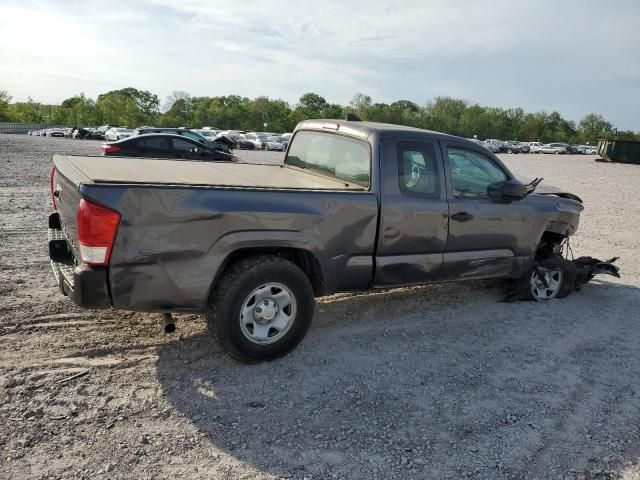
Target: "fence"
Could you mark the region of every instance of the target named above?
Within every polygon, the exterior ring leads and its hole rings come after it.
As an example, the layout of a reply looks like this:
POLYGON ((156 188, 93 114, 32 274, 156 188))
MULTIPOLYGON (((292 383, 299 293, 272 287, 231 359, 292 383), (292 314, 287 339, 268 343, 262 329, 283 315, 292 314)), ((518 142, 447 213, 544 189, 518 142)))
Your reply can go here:
POLYGON ((10 123, 0 122, 0 134, 26 134, 30 131, 40 130, 50 128, 67 128, 73 126, 65 125, 39 124, 33 123, 10 123))

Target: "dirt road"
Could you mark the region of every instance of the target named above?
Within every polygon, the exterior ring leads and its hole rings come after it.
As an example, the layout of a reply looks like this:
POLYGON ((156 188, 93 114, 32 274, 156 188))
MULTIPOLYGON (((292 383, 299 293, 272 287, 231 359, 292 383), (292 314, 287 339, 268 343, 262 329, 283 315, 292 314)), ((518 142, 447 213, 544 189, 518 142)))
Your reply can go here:
MULTIPOLYGON (((623 279, 596 281, 568 298, 543 304, 500 302, 503 292, 494 284, 440 285, 320 299, 312 330, 297 350, 280 361, 254 366, 241 365, 224 356, 206 333, 204 321, 196 316, 178 316, 178 333, 164 336, 158 316, 114 311, 82 311, 59 294, 49 269, 46 246, 46 219, 49 212, 48 175, 52 153, 97 153, 99 143, 0 134, 0 479, 54 478, 397 479, 423 478, 524 479, 640 479, 640 209, 638 205, 639 166, 595 163, 593 157, 509 155, 503 159, 517 174, 545 177, 546 182, 569 189, 585 200, 582 224, 573 241, 573 252, 603 257, 620 254, 623 279)), ((282 154, 239 152, 247 160, 281 159, 282 154)))

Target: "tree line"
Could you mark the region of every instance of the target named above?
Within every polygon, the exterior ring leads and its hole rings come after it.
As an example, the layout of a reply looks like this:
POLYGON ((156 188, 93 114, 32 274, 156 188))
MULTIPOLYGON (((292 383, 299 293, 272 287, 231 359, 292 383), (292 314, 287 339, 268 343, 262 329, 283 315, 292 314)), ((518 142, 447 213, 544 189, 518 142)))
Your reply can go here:
POLYGON ((262 96, 252 99, 236 95, 209 97, 197 97, 178 90, 169 96, 162 106, 158 96, 150 92, 133 88, 125 88, 100 94, 95 100, 80 94, 64 100, 60 105, 45 105, 30 98, 25 102, 13 102, 8 92, 0 90, 0 121, 53 124, 76 126, 94 126, 108 124, 135 127, 145 125, 155 126, 190 127, 210 126, 222 129, 237 129, 257 131, 290 132, 300 120, 315 118, 344 118, 347 113, 354 113, 364 120, 405 125, 443 132, 464 137, 491 138, 539 141, 545 142, 558 141, 573 143, 596 143, 600 138, 640 139, 640 132, 619 131, 601 115, 592 112, 577 122, 563 118, 557 111, 526 112, 521 108, 507 109, 483 106, 460 99, 440 96, 421 106, 409 100, 401 100, 391 103, 374 103, 371 97, 360 93, 356 94, 347 106, 331 103, 316 93, 305 93, 293 106, 283 100, 262 96))

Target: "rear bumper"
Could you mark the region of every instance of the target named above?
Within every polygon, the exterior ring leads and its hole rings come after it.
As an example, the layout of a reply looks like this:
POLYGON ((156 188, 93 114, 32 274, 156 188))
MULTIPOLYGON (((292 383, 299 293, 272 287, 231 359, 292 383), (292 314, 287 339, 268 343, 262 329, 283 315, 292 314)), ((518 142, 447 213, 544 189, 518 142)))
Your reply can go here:
POLYGON ((107 271, 106 267, 91 267, 84 265, 75 265, 73 255, 67 244, 61 229, 58 213, 54 212, 49 216, 49 228, 48 232, 50 261, 54 276, 61 292, 65 295, 70 297, 74 303, 83 308, 96 309, 102 309, 111 308, 111 299, 109 293, 107 271))

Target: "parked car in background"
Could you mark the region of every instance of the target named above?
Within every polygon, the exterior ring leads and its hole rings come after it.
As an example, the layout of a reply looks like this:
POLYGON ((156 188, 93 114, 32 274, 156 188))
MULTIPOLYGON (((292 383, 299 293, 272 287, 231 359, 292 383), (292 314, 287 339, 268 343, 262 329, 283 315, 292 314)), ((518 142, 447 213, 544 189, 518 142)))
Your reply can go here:
POLYGON ((499 153, 500 150, 498 146, 491 143, 486 143, 476 138, 469 138, 467 139, 481 146, 489 151, 493 153, 499 153))
POLYGON ((265 150, 272 151, 285 151, 286 147, 279 141, 279 137, 267 137, 263 142, 263 147, 265 150))
POLYGON ((550 154, 566 154, 567 150, 564 144, 556 143, 550 143, 552 144, 547 144, 542 146, 540 150, 541 153, 550 154))
POLYGON ((126 128, 118 127, 114 127, 106 131, 103 138, 107 141, 117 141, 122 139, 127 138, 133 134, 133 130, 126 128))
POLYGON ((505 142, 507 146, 507 153, 515 153, 513 154, 521 153, 522 151, 521 147, 520 142, 513 140, 509 140, 505 142))
POLYGON ((571 145, 567 143, 561 142, 557 142, 552 144, 553 145, 557 145, 566 147, 565 148, 567 153, 574 154, 575 154, 579 153, 578 148, 579 147, 575 145, 571 145))
POLYGON ((284 148, 288 147, 288 145, 291 139, 291 134, 285 133, 287 134, 283 134, 278 137, 280 143, 281 143, 286 147, 284 148))
POLYGON ((597 146, 581 145, 579 146, 578 147, 579 153, 593 155, 597 154, 597 146))
POLYGON ((249 150, 253 150, 256 148, 253 141, 246 138, 244 134, 232 133, 227 136, 232 139, 235 143, 237 149, 249 150))
POLYGON ((499 153, 503 151, 504 150, 500 146, 504 144, 503 143, 498 141, 490 141, 486 140, 483 142, 481 142, 482 146, 483 146, 488 150, 493 153, 499 153))
POLYGON ((542 153, 541 151, 544 144, 541 142, 529 142, 528 145, 529 145, 530 153, 542 153))
POLYGON ((214 141, 219 135, 219 131, 218 130, 206 129, 193 129, 192 131, 200 135, 210 141, 214 141))
POLYGON ((112 128, 117 128, 117 126, 113 125, 103 125, 105 126, 100 126, 96 128, 92 136, 92 139, 104 140, 105 139, 105 135, 108 130, 112 128))
POLYGON ((46 136, 53 137, 65 137, 65 135, 66 129, 58 128, 51 128, 47 130, 47 132, 46 136))
POLYGON ((498 147, 500 153, 505 153, 508 151, 509 147, 504 141, 497 139, 486 139, 484 142, 495 146, 498 147))
POLYGON ((230 138, 220 135, 213 135, 206 130, 194 130, 182 128, 164 128, 149 127, 145 128, 136 128, 133 135, 142 135, 155 133, 160 134, 160 133, 164 134, 179 135, 204 144, 213 149, 227 153, 231 153, 231 149, 235 147, 235 142, 230 138))
POLYGON ((245 139, 249 141, 253 142, 255 150, 256 149, 261 149, 265 148, 264 143, 268 137, 267 135, 253 132, 251 132, 244 135, 245 139))
POLYGON ((517 140, 507 140, 507 143, 512 143, 520 148, 520 153, 529 153, 530 150, 528 142, 520 142, 517 140))
POLYGON ((237 157, 227 153, 212 149, 207 145, 184 136, 163 133, 161 134, 153 134, 137 135, 115 142, 102 144, 103 155, 110 156, 126 156, 156 158, 185 159, 203 161, 237 161, 237 157))
POLYGON ((501 151, 500 146, 499 148, 498 144, 486 143, 481 142, 481 145, 489 151, 493 153, 500 153, 501 151))

